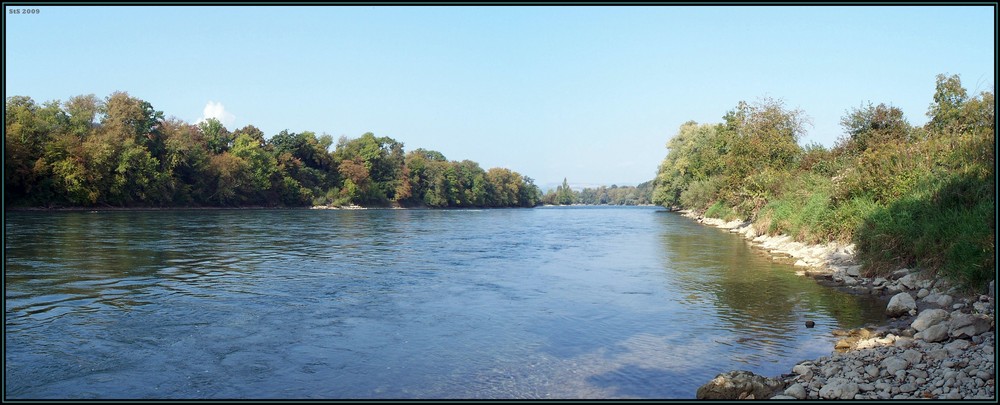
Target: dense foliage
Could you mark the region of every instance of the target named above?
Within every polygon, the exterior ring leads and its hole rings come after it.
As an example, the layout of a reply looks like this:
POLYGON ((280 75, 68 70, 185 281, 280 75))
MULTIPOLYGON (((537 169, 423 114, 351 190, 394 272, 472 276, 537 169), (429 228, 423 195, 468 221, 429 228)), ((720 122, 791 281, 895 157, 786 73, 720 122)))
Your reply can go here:
POLYGON ((601 186, 594 188, 585 188, 580 191, 571 190, 565 178, 563 184, 555 189, 548 192, 542 197, 542 203, 553 205, 569 205, 573 204, 596 205, 623 205, 628 206, 652 204, 653 181, 644 182, 636 186, 601 186))
POLYGON ((868 273, 880 274, 902 267, 919 267, 937 271, 972 288, 993 279, 995 259, 995 114, 994 93, 988 90, 970 98, 957 76, 938 75, 934 97, 927 113, 930 122, 921 127, 911 126, 897 107, 868 104, 848 111, 841 121, 845 134, 831 150, 819 145, 798 146, 805 118, 801 111, 790 111, 772 99, 753 104, 741 103, 725 115, 721 124, 684 123, 668 144, 669 152, 658 171, 653 198, 655 204, 692 209, 713 217, 752 220, 760 233, 785 233, 805 242, 853 241, 868 273))
POLYGON ((484 170, 474 161, 448 161, 441 153, 420 149, 406 153, 401 142, 367 133, 356 139, 341 138, 331 153, 332 137, 309 132, 295 133, 283 131, 268 139, 253 125, 231 131, 213 118, 193 125, 174 118, 166 119, 147 102, 118 91, 102 101, 93 95, 73 97, 64 103, 52 101, 39 105, 29 97, 17 96, 6 99, 4 173, 6 205, 23 206, 111 206, 130 207, 161 206, 226 206, 389 205, 441 207, 530 207, 539 204, 541 194, 530 178, 504 168, 484 170))

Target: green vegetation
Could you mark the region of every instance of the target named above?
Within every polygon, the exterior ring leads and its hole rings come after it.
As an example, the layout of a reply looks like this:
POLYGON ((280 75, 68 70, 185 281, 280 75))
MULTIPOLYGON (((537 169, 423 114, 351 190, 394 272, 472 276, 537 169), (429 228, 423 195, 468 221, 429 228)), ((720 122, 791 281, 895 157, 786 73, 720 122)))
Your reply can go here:
POLYGON ((995 104, 992 90, 970 98, 957 76, 939 75, 933 101, 927 113, 929 121, 924 127, 912 127, 898 108, 882 104, 850 109, 841 121, 846 134, 831 150, 819 145, 798 146, 805 118, 801 111, 785 109, 781 102, 768 99, 752 104, 741 102, 723 117, 723 123, 711 125, 686 122, 668 143, 669 153, 658 170, 653 197, 654 204, 695 210, 717 218, 752 220, 757 231, 770 234, 784 233, 806 242, 853 241, 868 274, 883 274, 901 267, 917 267, 931 270, 971 288, 979 288, 994 277, 995 256, 995 174, 994 170, 995 104))
POLYGON ((369 132, 356 139, 341 138, 332 151, 332 136, 283 131, 267 140, 261 130, 249 125, 232 132, 212 118, 193 126, 175 118, 166 119, 147 102, 118 91, 102 101, 92 95, 74 97, 63 103, 52 101, 39 105, 26 96, 7 97, 5 109, 5 203, 9 206, 106 206, 129 207, 174 206, 229 206, 388 205, 442 207, 535 207, 542 196, 532 179, 504 168, 482 169, 474 161, 448 161, 440 152, 418 149, 405 154, 402 143, 388 137, 377 137, 369 132))
POLYGON ((644 182, 635 187, 629 186, 600 186, 596 188, 585 188, 578 192, 571 189, 565 177, 563 184, 554 190, 550 190, 541 199, 542 203, 553 205, 569 205, 573 204, 596 205, 624 205, 628 206, 652 204, 653 181, 644 182))

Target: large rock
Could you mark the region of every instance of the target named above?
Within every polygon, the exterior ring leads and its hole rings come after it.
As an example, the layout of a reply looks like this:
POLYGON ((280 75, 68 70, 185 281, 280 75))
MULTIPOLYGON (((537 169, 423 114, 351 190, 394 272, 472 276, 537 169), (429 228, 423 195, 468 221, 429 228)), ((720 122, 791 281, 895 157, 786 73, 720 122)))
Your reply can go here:
POLYGON ((931 294, 923 298, 922 301, 936 305, 943 308, 948 308, 953 304, 953 299, 950 295, 944 294, 931 293, 931 294))
POLYGON ((746 399, 768 399, 781 390, 784 384, 778 380, 764 377, 748 371, 740 370, 719 374, 710 382, 698 388, 696 395, 696 399, 712 399, 723 400, 746 399))
POLYGON ((985 332, 989 330, 992 322, 989 316, 980 314, 953 313, 949 325, 949 335, 955 338, 970 338, 985 332))
POLYGON ((903 292, 895 295, 890 299, 886 309, 886 314, 891 317, 899 317, 907 314, 912 310, 916 310, 916 304, 912 296, 908 293, 903 292))
POLYGON ((949 335, 948 325, 943 323, 939 323, 934 325, 927 328, 923 331, 918 334, 924 341, 929 342, 939 342, 947 340, 949 335))
POLYGON ((843 378, 831 378, 820 390, 819 395, 821 398, 828 399, 854 399, 855 395, 859 392, 858 384, 843 378))
POLYGON ((921 312, 915 320, 911 324, 911 328, 912 328, 919 332, 943 321, 948 317, 948 311, 941 309, 928 309, 921 312))

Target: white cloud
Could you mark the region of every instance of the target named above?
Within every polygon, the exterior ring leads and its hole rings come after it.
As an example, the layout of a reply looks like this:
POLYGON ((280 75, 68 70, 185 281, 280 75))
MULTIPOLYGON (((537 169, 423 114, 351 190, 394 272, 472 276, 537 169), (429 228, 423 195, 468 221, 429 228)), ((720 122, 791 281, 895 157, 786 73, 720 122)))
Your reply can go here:
POLYGON ((210 118, 214 118, 221 122, 226 127, 232 129, 231 127, 235 124, 235 115, 225 110, 224 105, 220 102, 209 101, 204 108, 202 117, 196 123, 200 123, 210 118))

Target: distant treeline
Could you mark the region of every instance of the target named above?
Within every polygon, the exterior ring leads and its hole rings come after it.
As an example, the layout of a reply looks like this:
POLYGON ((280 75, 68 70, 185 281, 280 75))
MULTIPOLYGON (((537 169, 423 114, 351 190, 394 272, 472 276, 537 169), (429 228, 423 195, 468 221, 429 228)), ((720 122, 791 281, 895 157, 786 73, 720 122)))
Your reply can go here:
POLYGON ((64 103, 50 101, 39 105, 27 96, 7 97, 5 109, 5 204, 17 206, 105 206, 128 207, 169 206, 242 206, 387 205, 442 207, 531 207, 540 203, 541 193, 530 178, 504 168, 483 169, 474 161, 449 161, 439 152, 421 149, 404 153, 403 144, 391 138, 367 133, 356 139, 340 138, 331 153, 332 137, 311 132, 293 133, 284 130, 267 140, 262 131, 251 125, 230 132, 218 120, 209 119, 194 125, 175 118, 167 119, 149 103, 119 91, 101 101, 93 95, 75 96, 64 103))
POLYGON ((816 144, 800 147, 798 140, 803 133, 804 113, 786 109, 780 101, 741 102, 717 124, 685 123, 667 145, 669 152, 659 169, 653 199, 658 205, 687 207, 713 217, 752 220, 761 233, 785 233, 807 242, 853 241, 868 273, 882 274, 900 267, 916 267, 938 271, 966 285, 980 288, 995 275, 995 103, 992 89, 970 97, 957 76, 938 75, 926 126, 910 126, 900 109, 886 104, 867 104, 847 112, 841 123, 846 134, 831 150, 816 144))
POLYGON ((634 186, 621 186, 613 185, 609 187, 603 185, 596 188, 585 188, 580 191, 572 190, 565 178, 563 184, 545 194, 541 200, 543 204, 558 205, 583 204, 588 205, 625 205, 629 206, 640 205, 648 205, 653 203, 652 197, 653 193, 653 180, 634 186))

